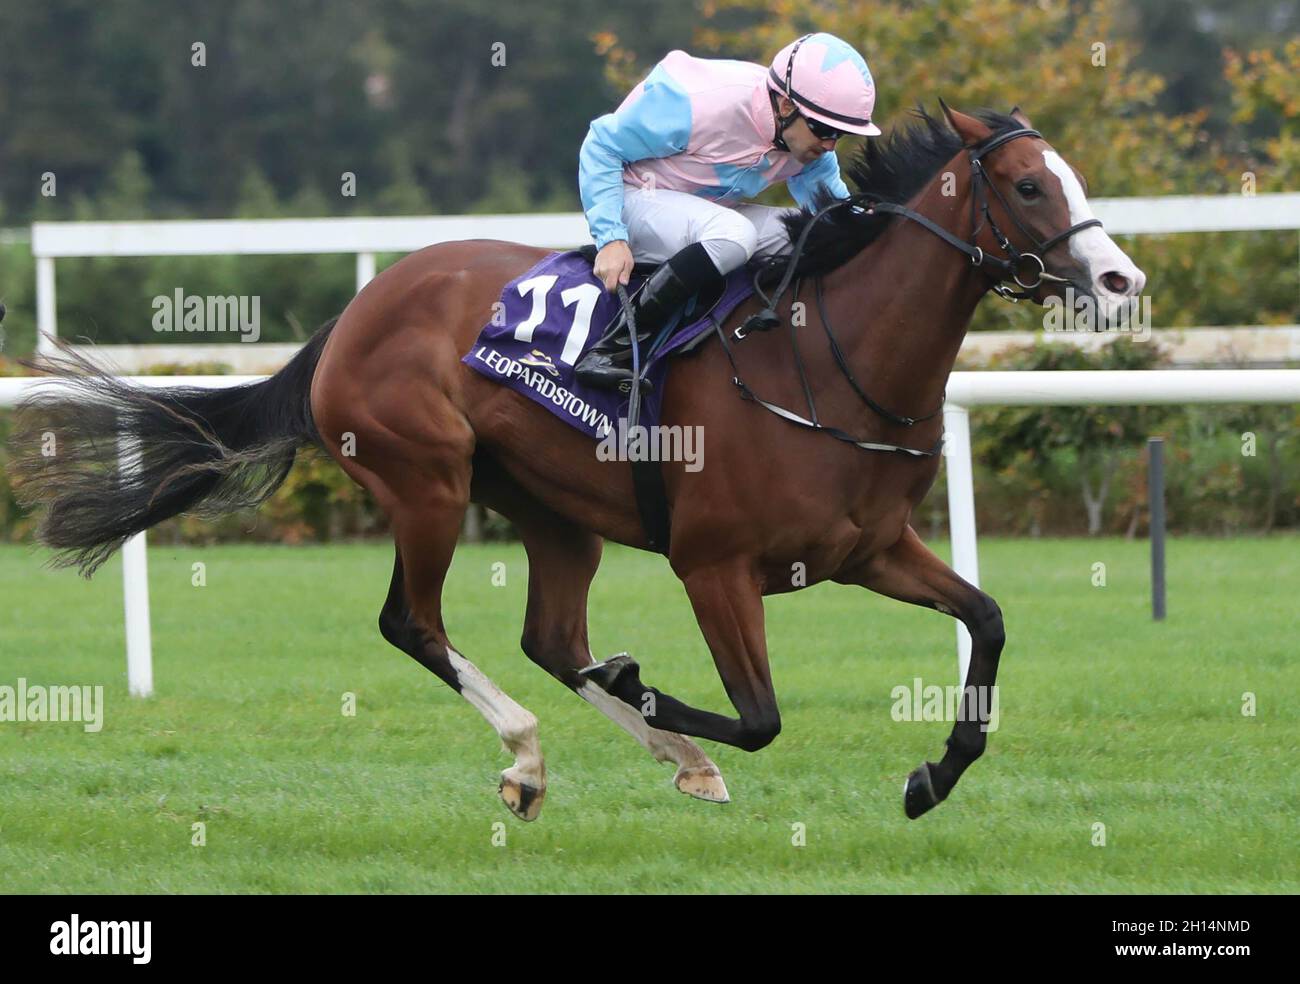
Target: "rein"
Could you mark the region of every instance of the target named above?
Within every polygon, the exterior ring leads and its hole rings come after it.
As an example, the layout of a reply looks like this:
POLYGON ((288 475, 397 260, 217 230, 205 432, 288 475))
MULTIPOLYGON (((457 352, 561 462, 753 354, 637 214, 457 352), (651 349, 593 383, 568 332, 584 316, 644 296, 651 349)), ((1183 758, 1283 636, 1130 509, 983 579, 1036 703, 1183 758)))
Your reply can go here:
MULTIPOLYGON (((1038 131, 1022 126, 996 135, 968 150, 972 176, 971 214, 974 227, 969 243, 903 204, 871 200, 857 195, 825 205, 805 224, 789 256, 785 270, 774 294, 768 299, 759 282, 762 270, 754 271, 754 289, 766 305, 731 333, 737 343, 754 331, 768 331, 782 324, 776 308, 791 282, 812 228, 828 213, 844 206, 896 215, 920 225, 966 255, 976 267, 996 277, 992 291, 1012 303, 1029 298, 1044 282, 1065 283, 1067 279, 1046 272, 1043 254, 1082 230, 1103 224, 1096 217, 1077 223, 1041 243, 1027 228, 988 175, 981 159, 997 148, 1020 137, 1042 137, 1038 131), (987 196, 990 190, 1034 249, 1033 253, 1018 251, 994 221, 987 196), (1006 258, 991 256, 975 243, 986 222, 1006 258), (1022 290, 1014 290, 1004 282, 1012 279, 1022 290), (983 216, 974 224, 977 208, 983 216)), ((839 429, 820 424, 798 346, 795 323, 791 320, 791 346, 809 410, 809 418, 760 398, 741 378, 735 357, 719 322, 713 323, 733 370, 733 381, 744 398, 797 425, 818 430, 863 450, 905 454, 915 457, 933 457, 943 449, 942 437, 932 448, 922 449, 860 440, 839 429)), ((839 345, 825 311, 821 275, 813 278, 817 307, 837 367, 861 401, 883 419, 900 426, 911 426, 934 418, 943 410, 943 404, 923 416, 912 417, 892 412, 874 401, 857 381, 839 345)), ((799 288, 797 281, 793 297, 797 300, 799 288)))

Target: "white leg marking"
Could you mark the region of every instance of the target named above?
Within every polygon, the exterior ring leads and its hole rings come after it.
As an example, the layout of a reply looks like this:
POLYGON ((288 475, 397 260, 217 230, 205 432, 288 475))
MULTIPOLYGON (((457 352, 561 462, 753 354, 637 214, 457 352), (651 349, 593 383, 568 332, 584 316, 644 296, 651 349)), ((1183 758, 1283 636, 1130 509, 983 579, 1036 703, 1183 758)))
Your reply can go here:
POLYGON ((462 696, 477 709, 496 731, 509 752, 516 756, 516 767, 534 779, 539 787, 544 784, 545 771, 537 734, 537 718, 508 696, 470 661, 448 646, 448 657, 457 674, 462 696))
POLYGON ((704 753, 690 738, 651 727, 643 715, 622 701, 592 683, 583 684, 577 691, 579 695, 634 737, 659 762, 670 761, 680 766, 693 767, 713 764, 704 753))
POLYGON ((696 743, 686 736, 654 728, 648 725, 644 716, 635 709, 588 681, 578 688, 578 694, 638 740, 658 762, 670 761, 678 765, 673 784, 682 792, 697 798, 715 802, 729 802, 729 796, 725 783, 717 767, 696 743))

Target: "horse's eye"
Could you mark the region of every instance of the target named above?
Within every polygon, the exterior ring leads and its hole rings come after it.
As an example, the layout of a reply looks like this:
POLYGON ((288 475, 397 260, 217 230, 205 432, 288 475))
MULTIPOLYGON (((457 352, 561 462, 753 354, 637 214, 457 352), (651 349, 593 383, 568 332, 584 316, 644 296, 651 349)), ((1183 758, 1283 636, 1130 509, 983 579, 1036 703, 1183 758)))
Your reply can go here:
POLYGON ((1039 196, 1039 189, 1033 181, 1027 180, 1021 180, 1016 186, 1018 192, 1026 199, 1033 199, 1039 196))

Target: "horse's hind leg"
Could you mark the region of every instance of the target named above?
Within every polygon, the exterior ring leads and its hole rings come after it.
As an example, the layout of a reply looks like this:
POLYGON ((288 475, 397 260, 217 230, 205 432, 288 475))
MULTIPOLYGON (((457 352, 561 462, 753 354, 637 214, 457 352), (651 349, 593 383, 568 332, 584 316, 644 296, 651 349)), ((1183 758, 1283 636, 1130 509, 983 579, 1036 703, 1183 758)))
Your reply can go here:
POLYGON ((602 690, 578 671, 595 663, 589 648, 587 622, 587 599, 590 585, 600 561, 603 541, 598 536, 577 527, 551 512, 542 513, 540 505, 536 511, 511 510, 529 557, 528 605, 521 645, 528 657, 632 735, 657 761, 677 764, 673 782, 680 791, 711 802, 729 802, 728 791, 717 767, 696 743, 684 736, 650 727, 642 713, 602 690))
POLYGON ((685 574, 679 572, 727 694, 740 716, 735 719, 693 707, 641 682, 639 665, 625 653, 583 670, 583 675, 611 695, 635 709, 644 707, 663 730, 719 741, 750 751, 758 751, 780 734, 780 716, 771 679, 766 646, 761 588, 749 560, 737 557, 720 564, 698 568, 685 574))
POLYGON ((835 577, 839 581, 859 584, 889 597, 938 610, 963 621, 972 636, 972 653, 958 718, 946 743, 946 751, 940 763, 924 763, 909 775, 905 788, 905 813, 914 820, 947 797, 965 770, 985 751, 988 730, 996 725, 988 711, 996 708, 995 681, 1005 638, 1001 611, 992 598, 964 580, 925 546, 909 526, 897 542, 857 570, 835 577))
POLYGON ((529 822, 539 815, 545 795, 545 768, 538 739, 536 717, 503 692, 472 663, 450 646, 441 615, 441 592, 459 530, 464 502, 456 506, 428 508, 417 511, 397 510, 393 522, 398 551, 389 593, 378 621, 385 639, 417 660, 464 697, 488 720, 516 762, 502 773, 499 792, 507 807, 517 816, 529 822))

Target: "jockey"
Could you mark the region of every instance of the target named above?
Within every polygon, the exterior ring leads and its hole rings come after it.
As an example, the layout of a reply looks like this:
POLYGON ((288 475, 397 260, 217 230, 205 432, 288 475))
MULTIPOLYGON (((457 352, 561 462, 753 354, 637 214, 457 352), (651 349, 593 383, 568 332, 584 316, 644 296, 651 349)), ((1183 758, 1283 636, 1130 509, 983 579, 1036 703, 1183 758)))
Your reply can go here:
MULTIPOLYGON (((781 253, 790 243, 781 218, 787 210, 741 202, 784 180, 798 205, 810 209, 823 189, 835 197, 849 197, 833 148, 844 134, 875 135, 881 132, 871 121, 876 91, 867 63, 853 47, 831 34, 814 32, 782 48, 769 67, 742 61, 695 58, 681 50, 671 51, 614 111, 593 121, 580 151, 579 182, 582 203, 597 250, 594 272, 610 291, 628 283, 634 261, 661 264, 631 300, 639 342, 652 337, 691 296, 753 257, 781 253)), ((621 310, 600 340, 575 366, 576 376, 592 386, 614 388, 632 377, 625 315, 621 310)))

